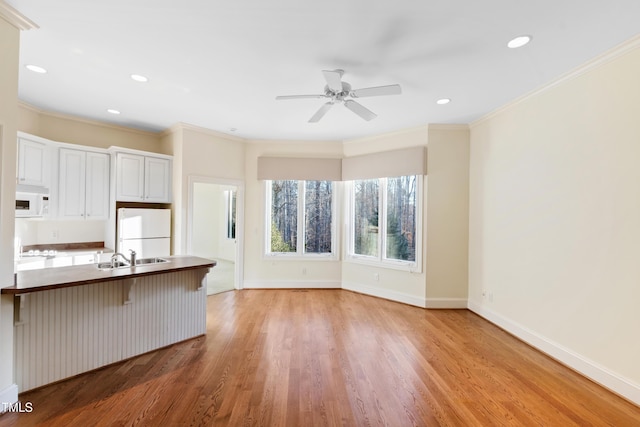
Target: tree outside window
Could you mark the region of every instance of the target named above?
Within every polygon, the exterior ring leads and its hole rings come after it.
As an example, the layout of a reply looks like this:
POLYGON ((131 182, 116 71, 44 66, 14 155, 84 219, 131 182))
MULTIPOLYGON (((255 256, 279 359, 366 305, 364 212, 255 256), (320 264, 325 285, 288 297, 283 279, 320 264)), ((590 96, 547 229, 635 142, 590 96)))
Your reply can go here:
POLYGON ((415 241, 416 233, 416 176, 403 176, 386 179, 386 258, 390 259, 408 261, 416 261, 416 255, 415 241))
POLYGON ((225 190, 226 216, 226 233, 227 239, 235 239, 236 235, 236 208, 237 190, 225 190))
POLYGON ((333 185, 331 181, 315 181, 275 180, 269 182, 271 206, 269 212, 270 234, 268 252, 272 254, 331 254, 333 250, 333 228, 332 224, 333 206, 333 185))
POLYGON ((418 175, 362 180, 352 181, 352 228, 351 235, 352 243, 350 256, 364 260, 415 265, 417 259, 416 255, 418 242, 416 238, 418 227, 418 175))

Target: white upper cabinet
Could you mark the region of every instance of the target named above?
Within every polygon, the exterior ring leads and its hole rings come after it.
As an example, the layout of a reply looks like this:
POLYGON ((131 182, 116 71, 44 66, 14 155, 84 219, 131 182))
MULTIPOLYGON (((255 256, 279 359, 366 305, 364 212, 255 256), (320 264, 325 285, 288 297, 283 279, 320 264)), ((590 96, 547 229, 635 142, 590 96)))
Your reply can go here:
POLYGON ((109 215, 109 173, 110 155, 105 153, 64 148, 59 149, 59 195, 58 214, 59 218, 78 219, 106 219, 109 215))
POLYGON ((50 183, 50 170, 49 166, 50 162, 50 147, 47 143, 20 137, 18 140, 17 184, 28 185, 43 187, 49 187, 50 183))
POLYGON ((159 203, 171 203, 171 158, 167 156, 158 156, 125 152, 116 152, 116 201, 159 203))
POLYGON ((145 159, 145 189, 146 201, 151 202, 171 202, 171 190, 170 186, 171 180, 171 164, 169 159, 146 156, 145 159))

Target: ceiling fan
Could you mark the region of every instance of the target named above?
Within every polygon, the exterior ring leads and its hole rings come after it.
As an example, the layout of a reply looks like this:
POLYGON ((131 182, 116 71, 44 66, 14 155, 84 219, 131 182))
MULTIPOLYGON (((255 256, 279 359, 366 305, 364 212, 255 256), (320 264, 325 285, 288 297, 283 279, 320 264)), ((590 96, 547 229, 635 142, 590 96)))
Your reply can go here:
POLYGON ((322 72, 326 81, 323 94, 309 95, 293 95, 277 96, 276 100, 300 99, 311 98, 326 98, 330 99, 309 119, 310 123, 318 122, 334 104, 341 103, 347 108, 368 122, 378 116, 377 115, 351 98, 359 98, 376 96, 401 94, 401 88, 398 84, 357 89, 352 89, 349 83, 342 81, 342 76, 345 70, 337 69, 335 70, 323 70, 322 72))

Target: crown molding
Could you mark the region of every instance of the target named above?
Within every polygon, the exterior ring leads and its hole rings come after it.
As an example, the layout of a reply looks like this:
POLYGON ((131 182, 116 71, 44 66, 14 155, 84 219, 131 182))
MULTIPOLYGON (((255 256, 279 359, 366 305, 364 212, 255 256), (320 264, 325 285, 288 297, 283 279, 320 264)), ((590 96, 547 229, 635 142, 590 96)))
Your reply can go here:
POLYGON ((504 105, 469 124, 469 128, 471 129, 497 116, 515 106, 563 83, 574 79, 606 64, 636 49, 640 48, 640 34, 631 38, 602 54, 597 56, 576 68, 562 75, 541 87, 527 93, 504 105))
POLYGON ((469 131, 470 128, 468 124, 445 124, 433 123, 428 125, 428 130, 440 130, 461 131, 469 131))
POLYGON ((178 122, 159 134, 162 138, 178 132, 182 130, 187 130, 213 136, 222 138, 234 141, 242 142, 246 142, 247 140, 243 138, 236 136, 217 131, 183 122, 178 122))
POLYGON ((15 27, 20 30, 26 30, 35 29, 39 28, 39 26, 8 4, 4 0, 0 0, 0 18, 2 18, 15 27))
POLYGON ((413 133, 424 132, 425 138, 425 142, 426 140, 429 125, 421 125, 416 127, 408 128, 403 129, 391 132, 380 134, 359 138, 347 140, 342 141, 344 145, 354 144, 381 139, 413 133))

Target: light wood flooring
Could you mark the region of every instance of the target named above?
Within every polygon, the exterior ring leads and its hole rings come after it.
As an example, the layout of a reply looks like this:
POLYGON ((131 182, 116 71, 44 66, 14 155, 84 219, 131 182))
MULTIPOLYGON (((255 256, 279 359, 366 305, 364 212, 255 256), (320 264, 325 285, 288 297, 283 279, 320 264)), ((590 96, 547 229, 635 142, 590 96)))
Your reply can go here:
POLYGON ((127 425, 158 426, 483 426, 640 426, 640 409, 535 350, 467 310, 426 310, 342 290, 243 290, 208 296, 207 335, 20 395, 21 403, 32 402, 32 413, 0 415, 0 426, 98 426, 127 425))

